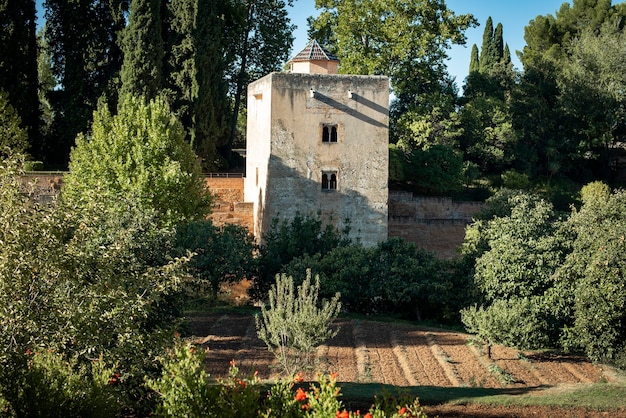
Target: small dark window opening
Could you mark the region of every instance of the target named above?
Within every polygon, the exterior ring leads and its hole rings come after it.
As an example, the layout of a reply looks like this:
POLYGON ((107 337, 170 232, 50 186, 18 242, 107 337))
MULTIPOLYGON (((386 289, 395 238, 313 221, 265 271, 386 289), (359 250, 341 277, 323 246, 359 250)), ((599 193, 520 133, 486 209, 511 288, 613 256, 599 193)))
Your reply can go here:
POLYGON ((322 133, 322 142, 325 143, 336 143, 337 141, 337 127, 338 126, 335 125, 331 126, 323 126, 322 133))
POLYGON ((336 172, 333 172, 329 173, 326 172, 322 173, 322 190, 328 191, 331 190, 337 190, 337 176, 336 172))

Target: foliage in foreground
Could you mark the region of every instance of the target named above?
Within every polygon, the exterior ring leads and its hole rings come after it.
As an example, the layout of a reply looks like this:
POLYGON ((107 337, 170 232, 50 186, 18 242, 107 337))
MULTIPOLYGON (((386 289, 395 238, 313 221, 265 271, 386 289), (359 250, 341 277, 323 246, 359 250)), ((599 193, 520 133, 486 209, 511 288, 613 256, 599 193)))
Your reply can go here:
POLYGON ((122 197, 95 193, 83 206, 37 206, 23 193, 20 182, 20 161, 6 159, 0 165, 0 394, 10 411, 19 415, 35 399, 27 395, 29 373, 36 371, 27 353, 52 350, 72 365, 71 369, 94 378, 94 360, 102 358, 103 368, 114 368, 125 388, 126 399, 120 399, 120 406, 127 401, 135 406, 145 401, 145 391, 140 384, 145 374, 154 372, 158 365, 154 359, 171 341, 180 313, 180 287, 185 259, 169 259, 173 230, 160 227, 159 217, 136 202, 122 197))
POLYGON ((206 353, 202 350, 198 350, 191 344, 178 342, 161 361, 163 365, 163 371, 160 377, 147 380, 146 385, 159 394, 156 411, 160 416, 175 417, 217 417, 232 416, 243 417, 287 418, 310 417, 324 418, 335 417, 347 418, 362 417, 375 418, 394 417, 425 417, 417 399, 412 400, 404 397, 398 399, 382 396, 363 416, 359 411, 353 412, 347 411, 339 399, 341 395, 336 374, 325 375, 319 374, 315 383, 311 383, 306 391, 301 375, 288 379, 283 379, 272 385, 266 390, 256 375, 245 377, 241 376, 233 360, 227 377, 213 380, 205 372, 203 363, 206 353))
POLYGON ((337 316, 341 308, 339 292, 331 299, 318 303, 320 284, 319 276, 315 276, 315 283, 311 283, 311 271, 307 270, 305 281, 294 290, 294 281, 292 277, 284 274, 276 276, 276 282, 269 291, 269 307, 262 306, 260 315, 255 316, 258 336, 267 345, 269 350, 275 355, 282 370, 287 375, 293 375, 296 371, 305 368, 310 368, 315 357, 315 348, 322 343, 336 335, 337 331, 330 328, 331 323, 337 316))

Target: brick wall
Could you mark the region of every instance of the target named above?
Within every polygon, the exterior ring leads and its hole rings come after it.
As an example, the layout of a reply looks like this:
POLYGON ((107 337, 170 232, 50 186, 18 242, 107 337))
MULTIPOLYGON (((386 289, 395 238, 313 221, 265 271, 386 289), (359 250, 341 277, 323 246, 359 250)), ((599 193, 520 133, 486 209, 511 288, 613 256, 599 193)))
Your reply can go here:
POLYGON ((235 224, 247 227, 250 232, 254 231, 253 218, 253 203, 244 202, 244 178, 222 177, 214 177, 208 176, 205 181, 209 189, 216 197, 214 206, 210 217, 215 225, 220 226, 227 224, 235 224))
POLYGON ((389 237, 402 237, 407 241, 416 243, 419 247, 433 252, 441 259, 452 259, 458 257, 457 249, 463 243, 465 235, 465 227, 471 222, 473 217, 483 206, 483 202, 458 202, 448 198, 414 197, 411 193, 389 192, 389 223, 388 227, 389 237))
MULTIPOLYGON (((414 197, 411 193, 389 192, 389 216, 388 231, 389 237, 400 237, 434 253, 440 258, 451 259, 458 256, 457 249, 463 242, 465 234, 465 227, 472 221, 472 217, 483 207, 483 202, 456 202, 449 198, 414 197)), ((206 184, 216 196, 215 206, 210 217, 216 225, 223 225, 227 223, 242 225, 253 231, 253 203, 243 202, 244 178, 220 177, 206 177, 206 184)), ((63 173, 47 173, 27 173, 23 178, 24 185, 31 184, 30 191, 35 200, 45 203, 55 199, 63 184, 63 173)))

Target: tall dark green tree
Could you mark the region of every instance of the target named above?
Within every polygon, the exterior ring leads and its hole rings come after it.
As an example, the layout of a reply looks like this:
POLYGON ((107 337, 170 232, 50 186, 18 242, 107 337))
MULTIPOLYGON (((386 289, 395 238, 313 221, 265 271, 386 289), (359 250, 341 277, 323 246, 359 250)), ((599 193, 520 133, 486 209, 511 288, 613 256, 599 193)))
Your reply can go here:
POLYGON ((225 79, 226 64, 225 59, 227 32, 231 28, 233 11, 230 3, 213 0, 174 0, 169 4, 170 28, 168 47, 169 55, 167 62, 168 85, 173 94, 174 107, 179 118, 188 132, 190 141, 197 154, 203 159, 204 170, 215 170, 220 166, 216 147, 225 145, 228 141, 228 134, 230 106, 228 100, 228 86, 225 79))
POLYGON ((128 18, 128 24, 123 33, 122 39, 123 63, 121 69, 121 94, 128 93, 144 97, 149 100, 159 96, 164 86, 164 71, 163 66, 165 54, 163 34, 163 17, 162 13, 164 4, 162 0, 132 0, 130 7, 130 14, 128 18))
POLYGON ((235 3, 237 8, 236 15, 240 17, 239 24, 239 30, 233 33, 232 48, 229 53, 232 60, 230 64, 231 71, 227 75, 233 100, 233 109, 230 124, 230 134, 228 142, 223 148, 223 152, 230 161, 232 148, 237 132, 237 122, 242 103, 241 97, 248 83, 270 72, 280 70, 281 64, 287 60, 294 39, 293 34, 295 27, 291 25, 286 7, 293 6, 293 0, 237 0, 235 3))
MULTIPOLYGON (((607 163, 602 153, 592 149, 595 143, 605 143, 610 132, 600 132, 596 129, 606 122, 606 103, 601 98, 594 106, 588 103, 593 97, 589 91, 579 97, 588 104, 584 106, 572 96, 582 93, 582 89, 571 84, 573 73, 567 69, 581 68, 572 58, 573 50, 572 43, 584 33, 599 36, 602 25, 611 25, 621 32, 626 21, 626 7, 622 4, 612 6, 610 0, 575 0, 572 4, 564 3, 555 15, 538 16, 525 27, 526 44, 520 56, 525 71, 513 96, 512 106, 514 127, 520 139, 516 163, 544 176, 563 175, 582 182, 597 178, 607 179, 607 163), (592 123, 595 118, 599 123, 592 123)), ((604 63, 597 61, 590 67, 591 61, 585 59, 587 68, 583 70, 585 77, 598 78, 604 63)), ((610 55, 597 50, 594 56, 606 58, 606 64, 610 65, 610 55)), ((600 47, 606 49, 613 42, 608 42, 600 47)))
POLYGON ((495 49, 493 21, 490 15, 485 24, 485 28, 483 32, 482 44, 480 54, 480 67, 481 71, 485 72, 489 68, 496 62, 497 56, 495 49))
POLYGON ((7 92, 9 103, 14 107, 22 121, 23 127, 27 129, 31 144, 31 150, 37 159, 40 155, 39 150, 39 137, 38 133, 39 119, 37 64, 36 20, 36 8, 34 0, 0 0, 0 45, 2 45, 2 54, 0 54, 0 90, 7 92))
POLYGON ((462 131, 460 145, 465 154, 465 158, 479 167, 484 174, 499 174, 511 167, 516 140, 516 136, 512 126, 509 104, 510 91, 514 83, 514 74, 510 58, 510 53, 503 40, 503 25, 498 23, 494 31, 492 18, 489 17, 485 26, 480 57, 475 44, 473 48, 470 63, 470 71, 464 87, 463 107, 460 112, 462 131))
POLYGON ((46 8, 46 39, 52 63, 53 74, 60 85, 50 95, 50 103, 55 113, 55 122, 51 135, 45 139, 41 152, 45 162, 56 164, 67 164, 70 149, 78 133, 87 131, 99 98, 104 95, 109 102, 116 96, 117 88, 115 82, 119 75, 122 60, 121 51, 117 44, 118 35, 125 24, 126 0, 87 0, 78 2, 74 0, 46 0, 44 4, 46 8))
POLYGON ((472 46, 470 57, 469 74, 474 73, 479 71, 480 66, 480 62, 478 48, 475 43, 472 46))

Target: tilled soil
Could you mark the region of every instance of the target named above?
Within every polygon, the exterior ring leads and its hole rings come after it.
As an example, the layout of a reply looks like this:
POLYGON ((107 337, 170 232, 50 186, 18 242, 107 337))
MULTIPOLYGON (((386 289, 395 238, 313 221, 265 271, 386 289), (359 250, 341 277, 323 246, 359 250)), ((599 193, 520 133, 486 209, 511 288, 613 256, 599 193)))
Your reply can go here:
MULTIPOLYGON (((616 380, 615 376, 611 371, 580 357, 517 350, 499 346, 491 347, 491 359, 485 355, 482 347, 471 344, 469 335, 395 323, 340 319, 333 325, 340 330, 337 335, 319 348, 317 353, 321 371, 338 373, 340 382, 380 383, 398 386, 479 387, 492 388, 542 388, 563 385, 616 380)), ((191 317, 189 324, 195 342, 208 347, 207 370, 213 376, 226 376, 231 359, 235 361, 241 372, 248 374, 258 371, 260 378, 275 378, 274 357, 257 337, 254 318, 250 315, 230 313, 191 317)), ((616 415, 578 409, 561 411, 553 408, 538 407, 510 408, 505 407, 487 408, 479 405, 429 407, 429 414, 445 417, 469 416, 486 417, 609 416, 616 415)))

